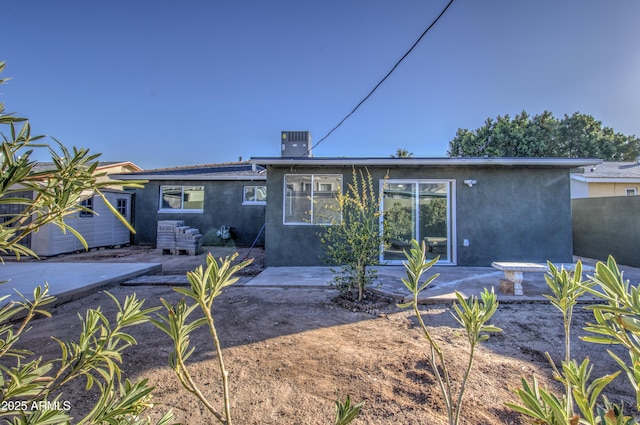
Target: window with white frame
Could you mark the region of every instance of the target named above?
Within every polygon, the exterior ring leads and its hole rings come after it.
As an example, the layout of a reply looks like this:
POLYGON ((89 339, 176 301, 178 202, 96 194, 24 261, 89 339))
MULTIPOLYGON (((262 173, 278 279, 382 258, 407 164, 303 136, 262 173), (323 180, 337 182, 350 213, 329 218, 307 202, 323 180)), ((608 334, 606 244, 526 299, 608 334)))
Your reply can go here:
POLYGON ((625 190, 626 196, 636 196, 637 194, 637 188, 626 188, 626 192, 625 190))
POLYGON ((160 187, 160 199, 159 212, 203 212, 204 206, 204 186, 176 186, 164 185, 160 187))
POLYGON ((342 189, 342 175, 338 174, 285 174, 284 179, 284 200, 283 223, 288 224, 330 224, 341 219, 340 207, 336 196, 342 189))
POLYGON ((266 186, 251 185, 247 185, 243 187, 243 204, 248 205, 254 204, 259 205, 266 204, 266 186))
POLYGON ((84 208, 84 209, 80 211, 79 216, 82 217, 92 217, 94 216, 93 209, 94 209, 93 202, 93 197, 92 197, 85 199, 80 202, 80 206, 84 208))
POLYGON ((127 209, 128 211, 127 204, 127 199, 125 198, 117 198, 116 201, 116 209, 121 216, 123 217, 127 217, 127 209))

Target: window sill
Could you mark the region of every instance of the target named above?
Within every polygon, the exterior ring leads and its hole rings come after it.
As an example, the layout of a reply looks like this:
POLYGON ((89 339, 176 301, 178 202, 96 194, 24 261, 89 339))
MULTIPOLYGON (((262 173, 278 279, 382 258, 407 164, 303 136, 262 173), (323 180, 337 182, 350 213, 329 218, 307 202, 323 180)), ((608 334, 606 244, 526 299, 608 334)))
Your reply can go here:
POLYGON ((283 225, 288 226, 330 226, 337 225, 339 224, 325 223, 317 223, 297 222, 284 222, 283 225))
POLYGON ((202 209, 186 209, 188 210, 182 209, 160 209, 159 208, 158 213, 172 213, 185 214, 183 213, 189 214, 198 213, 202 213, 205 211, 202 209))

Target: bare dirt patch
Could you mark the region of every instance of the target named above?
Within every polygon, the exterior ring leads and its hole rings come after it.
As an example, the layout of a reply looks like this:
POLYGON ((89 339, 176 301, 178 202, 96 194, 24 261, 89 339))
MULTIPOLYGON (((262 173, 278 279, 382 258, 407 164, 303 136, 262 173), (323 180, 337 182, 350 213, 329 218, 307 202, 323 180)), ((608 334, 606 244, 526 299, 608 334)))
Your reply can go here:
MULTIPOLYGON (((426 359, 428 348, 411 311, 398 309, 391 300, 371 297, 369 307, 359 308, 330 289, 280 289, 231 286, 214 302, 214 315, 230 377, 234 422, 238 424, 330 424, 333 420, 335 399, 350 394, 353 400, 367 402, 355 424, 445 424, 446 415, 439 389, 426 359)), ((547 304, 502 304, 491 322, 505 331, 493 336, 478 349, 463 408, 463 424, 525 424, 525 420, 504 406, 504 402, 518 402, 512 390, 520 386, 520 376, 536 377, 546 386, 556 386, 544 353, 548 351, 558 365, 564 354, 562 325, 559 311, 547 304)), ((149 323, 132 330, 139 344, 130 348, 123 359, 123 368, 128 378, 148 378, 155 388, 155 418, 170 407, 175 410, 176 420, 188 424, 213 423, 212 419, 191 395, 182 389, 168 366, 167 357, 172 348, 169 339, 149 323)), ((52 309, 53 318, 39 318, 22 342, 25 347, 39 347, 39 353, 49 358, 58 354, 58 346, 50 337, 77 340, 80 325, 77 314, 99 305, 110 318, 115 315, 112 301, 103 293, 97 293, 52 309)), ((468 346, 463 331, 452 316, 450 305, 429 305, 422 309, 424 319, 443 348, 455 383, 459 382, 468 358, 468 346)), ((212 345, 207 329, 197 330, 192 341, 199 347, 189 364, 194 376, 211 400, 220 400, 220 382, 212 345)), ((618 369, 604 347, 583 343, 578 337, 585 334, 582 328, 592 315, 577 307, 572 333, 574 358, 589 356, 594 365, 594 376, 600 376, 618 369)), ((127 254, 105 251, 61 257, 55 261, 131 261, 158 261, 157 254, 131 247, 127 254)), ((120 300, 133 292, 147 300, 145 306, 160 306, 160 297, 175 302, 181 297, 170 288, 159 286, 117 287, 108 290, 120 300)), ((84 382, 79 382, 62 396, 78 414, 89 406, 91 395, 84 390, 84 382)), ((633 403, 634 394, 625 377, 619 376, 606 392, 611 401, 633 403)), ((175 261, 164 273, 185 272, 205 260, 180 256, 175 258, 159 257, 165 264, 175 261)), ((261 268, 261 250, 254 250, 257 271, 261 268)), ((212 249, 214 256, 229 255, 226 250, 212 249)), ((628 355, 616 350, 624 359, 628 355)))
POLYGON ((209 252, 216 258, 231 256, 238 253, 236 262, 246 259, 253 259, 253 263, 239 273, 245 276, 254 276, 264 269, 264 252, 262 248, 251 248, 230 246, 219 247, 205 246, 202 254, 191 256, 186 254, 174 255, 162 251, 149 246, 128 246, 119 248, 105 248, 60 255, 43 259, 40 261, 61 262, 115 262, 138 263, 162 263, 162 275, 181 275, 193 270, 198 266, 206 264, 206 257, 209 252))

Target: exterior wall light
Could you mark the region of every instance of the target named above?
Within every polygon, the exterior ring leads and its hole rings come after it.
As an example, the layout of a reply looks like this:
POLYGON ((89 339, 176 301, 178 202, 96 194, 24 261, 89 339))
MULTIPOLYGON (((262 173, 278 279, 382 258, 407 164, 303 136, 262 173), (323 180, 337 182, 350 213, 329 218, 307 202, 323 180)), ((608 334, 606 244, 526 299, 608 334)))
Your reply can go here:
POLYGON ((468 180, 464 180, 464 184, 465 184, 470 187, 473 187, 476 183, 477 185, 477 180, 473 180, 469 179, 468 180))

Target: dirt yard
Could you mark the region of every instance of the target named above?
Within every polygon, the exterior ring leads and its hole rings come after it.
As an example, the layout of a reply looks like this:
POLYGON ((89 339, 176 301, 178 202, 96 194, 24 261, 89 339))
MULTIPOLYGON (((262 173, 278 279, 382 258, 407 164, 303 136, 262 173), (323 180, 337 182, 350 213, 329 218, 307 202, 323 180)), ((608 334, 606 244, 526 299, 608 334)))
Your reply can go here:
MULTIPOLYGON (((332 424, 335 413, 335 400, 349 394, 354 401, 365 400, 366 404, 355 424, 445 424, 447 417, 440 392, 426 358, 429 351, 412 311, 398 309, 392 300, 378 300, 364 312, 347 303, 335 303, 336 292, 329 289, 262 289, 237 286, 226 289, 214 304, 214 315, 230 377, 233 417, 235 424, 332 424)), ((559 311, 546 304, 502 304, 491 322, 505 331, 491 337, 477 352, 462 411, 462 424, 525 424, 521 416, 505 407, 505 402, 518 402, 513 391, 520 386, 520 377, 536 377, 546 386, 555 386, 544 352, 548 351, 558 365, 564 354, 562 325, 559 311)), ((167 357, 172 348, 168 338, 149 323, 131 330, 139 344, 127 350, 122 366, 127 377, 133 379, 148 378, 155 389, 153 416, 157 418, 167 409, 175 409, 175 420, 187 424, 215 423, 202 406, 181 387, 168 366, 167 357)), ((114 314, 112 302, 103 292, 56 307, 51 318, 38 319, 22 343, 26 347, 38 347, 39 354, 50 357, 58 354, 58 344, 49 337, 76 340, 80 329, 78 314, 99 306, 112 318, 114 314)), ((468 345, 463 331, 452 316, 451 305, 423 306, 424 319, 443 348, 454 383, 459 383, 468 358, 468 345)), ((204 261, 204 256, 158 256, 151 249, 125 248, 58 257, 46 261, 163 261, 165 274, 185 273, 204 261)), ((202 327, 191 340, 198 346, 189 366, 195 379, 216 406, 220 406, 220 380, 209 333, 202 327)), ((578 307, 574 319, 572 352, 575 359, 592 358, 594 378, 617 370, 605 347, 586 344, 578 339, 591 314, 578 307)), ((120 300, 133 292, 147 300, 145 307, 158 306, 160 297, 175 302, 180 298, 171 288, 164 286, 117 286, 108 290, 120 300)), ((73 413, 81 414, 89 404, 92 395, 84 390, 84 382, 79 382, 61 397, 71 402, 73 413)), ((615 380, 606 393, 612 401, 633 404, 633 390, 622 374, 615 380)), ((252 250, 256 261, 246 273, 257 274, 262 266, 262 250, 252 250)), ((228 255, 233 249, 213 249, 214 256, 228 255)))

